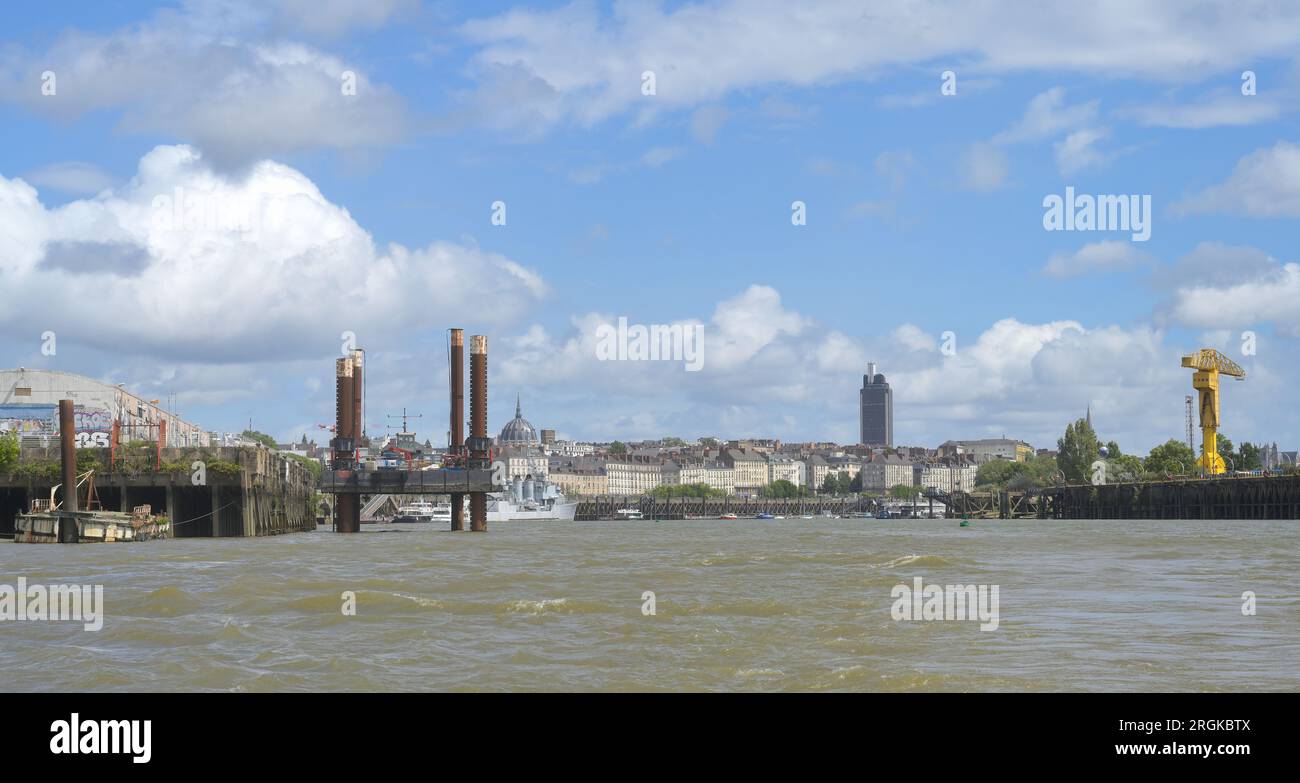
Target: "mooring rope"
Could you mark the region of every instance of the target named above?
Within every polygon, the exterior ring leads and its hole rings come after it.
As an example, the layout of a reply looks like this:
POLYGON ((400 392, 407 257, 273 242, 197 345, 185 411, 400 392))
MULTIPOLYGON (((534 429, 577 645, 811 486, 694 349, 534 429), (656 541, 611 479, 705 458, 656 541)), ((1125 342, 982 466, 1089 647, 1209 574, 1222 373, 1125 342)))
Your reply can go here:
POLYGON ((208 513, 197 517, 180 522, 172 522, 173 527, 185 524, 203 519, 232 506, 237 505, 238 501, 233 501, 223 506, 208 513))

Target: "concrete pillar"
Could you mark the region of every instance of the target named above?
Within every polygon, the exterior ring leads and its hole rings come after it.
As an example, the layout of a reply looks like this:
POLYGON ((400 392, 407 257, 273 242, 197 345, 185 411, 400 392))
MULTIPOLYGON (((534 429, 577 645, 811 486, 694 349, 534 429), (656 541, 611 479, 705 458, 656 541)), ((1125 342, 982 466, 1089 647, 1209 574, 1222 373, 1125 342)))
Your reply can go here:
POLYGON ((256 516, 257 508, 253 490, 250 486, 250 475, 246 471, 241 474, 241 520, 242 536, 251 537, 256 535, 256 516))
POLYGON ((212 513, 210 517, 210 521, 212 533, 212 537, 219 537, 222 535, 220 522, 221 520, 219 487, 211 486, 211 495, 212 513))
POLYGON ((74 401, 70 399, 59 400, 58 410, 60 431, 60 443, 63 499, 61 508, 66 511, 75 512, 79 510, 79 502, 76 484, 77 468, 75 430, 75 418, 74 401))

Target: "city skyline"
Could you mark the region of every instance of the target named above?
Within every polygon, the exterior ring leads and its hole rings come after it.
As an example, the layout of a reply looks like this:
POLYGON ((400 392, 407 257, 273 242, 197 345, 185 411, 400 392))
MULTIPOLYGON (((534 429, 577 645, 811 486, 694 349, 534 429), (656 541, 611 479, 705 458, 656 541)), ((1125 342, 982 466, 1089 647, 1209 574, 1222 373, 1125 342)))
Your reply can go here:
POLYGON ((1144 10, 1176 45, 1154 50, 1122 14, 1089 17, 1113 41, 1104 64, 1070 36, 1072 11, 1042 8, 1024 17, 1027 40, 997 28, 994 14, 930 3, 867 23, 837 4, 812 3, 797 17, 778 5, 716 2, 635 9, 598 4, 504 11, 396 2, 302 13, 299 5, 192 1, 152 10, 106 6, 85 11, 73 25, 25 8, 10 12, 0 62, 0 237, 1 366, 56 369, 123 384, 145 398, 175 399, 182 416, 213 430, 240 431, 248 419, 283 442, 330 420, 332 363, 347 332, 368 350, 371 424, 400 409, 446 409, 445 328, 488 334, 494 348, 489 423, 497 430, 521 390, 544 425, 579 441, 715 435, 856 443, 860 432, 853 390, 868 359, 880 362, 898 396, 894 441, 921 444, 1004 434, 1048 447, 1089 403, 1101 436, 1136 454, 1183 433, 1188 378, 1178 356, 1204 346, 1230 353, 1250 374, 1223 391, 1223 432, 1233 439, 1297 445, 1300 423, 1287 394, 1300 380, 1294 217, 1300 216, 1300 150, 1295 141, 1297 10, 1278 8, 1263 17, 1185 13, 1157 3, 1144 10), (600 328, 618 324, 693 327, 703 349, 698 372, 682 361, 602 360, 600 328), (1045 205, 1087 196, 1126 195, 1127 231, 1086 230, 1070 208, 1053 231, 1045 205), (755 28, 828 41, 813 54, 726 36, 742 13, 755 28), (606 71, 573 70, 566 55, 577 49, 607 53, 606 71), (728 52, 735 67, 704 69, 700 53, 728 52), (193 84, 253 86, 198 91, 193 84))

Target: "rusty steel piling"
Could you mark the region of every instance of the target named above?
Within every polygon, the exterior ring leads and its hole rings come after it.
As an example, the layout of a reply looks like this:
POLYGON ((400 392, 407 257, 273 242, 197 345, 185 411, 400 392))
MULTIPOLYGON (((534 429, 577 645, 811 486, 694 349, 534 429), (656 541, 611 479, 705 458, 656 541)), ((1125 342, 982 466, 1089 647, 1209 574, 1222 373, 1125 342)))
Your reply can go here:
POLYGON ((353 423, 352 436, 354 440, 354 446, 360 446, 364 433, 363 402, 364 394, 363 378, 364 350, 356 349, 351 352, 353 387, 353 423))
POLYGON ((77 487, 77 460, 75 430, 75 414, 74 401, 70 399, 59 400, 59 425, 63 490, 62 510, 73 512, 79 511, 77 487))
MULTIPOLYGON (((468 468, 491 468, 491 449, 487 434, 487 337, 482 335, 473 335, 471 339, 470 354, 470 437, 466 444, 468 449, 468 468)), ((487 497, 485 492, 470 492, 471 531, 484 533, 487 529, 487 497)))
MULTIPOLYGON (((356 408, 353 357, 349 356, 336 361, 336 436, 332 442, 334 471, 355 470, 355 418, 356 408)), ((360 531, 360 498, 356 495, 341 494, 336 497, 336 526, 339 533, 354 533, 360 531)))
MULTIPOLYGON (((464 446, 464 340, 463 329, 455 328, 450 331, 450 409, 449 454, 460 455, 464 446)), ((451 530, 460 531, 464 529, 464 493, 452 493, 451 498, 451 530)))

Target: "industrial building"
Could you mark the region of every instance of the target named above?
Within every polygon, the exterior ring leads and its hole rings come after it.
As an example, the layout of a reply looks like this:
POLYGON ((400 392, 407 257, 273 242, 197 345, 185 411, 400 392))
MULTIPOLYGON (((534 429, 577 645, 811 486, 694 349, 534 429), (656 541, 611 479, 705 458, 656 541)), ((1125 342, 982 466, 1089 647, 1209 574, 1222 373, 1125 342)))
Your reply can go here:
POLYGON ((876 363, 868 363, 868 371, 863 377, 863 385, 860 391, 860 444, 868 446, 893 447, 893 438, 892 391, 884 375, 876 372, 876 363))
POLYGON ((121 440, 157 441, 159 432, 165 430, 165 447, 210 446, 212 434, 158 406, 158 400, 147 400, 126 390, 122 385, 114 385, 63 371, 19 368, 0 370, 0 433, 17 433, 24 442, 34 445, 46 445, 58 435, 58 404, 61 399, 74 400, 78 444, 82 447, 109 447, 114 422, 120 425, 119 436, 121 440))
POLYGON ((956 441, 946 441, 937 448, 942 457, 968 457, 979 463, 991 460, 1025 461, 1035 456, 1035 451, 1031 445, 1023 441, 1005 438, 956 441))

